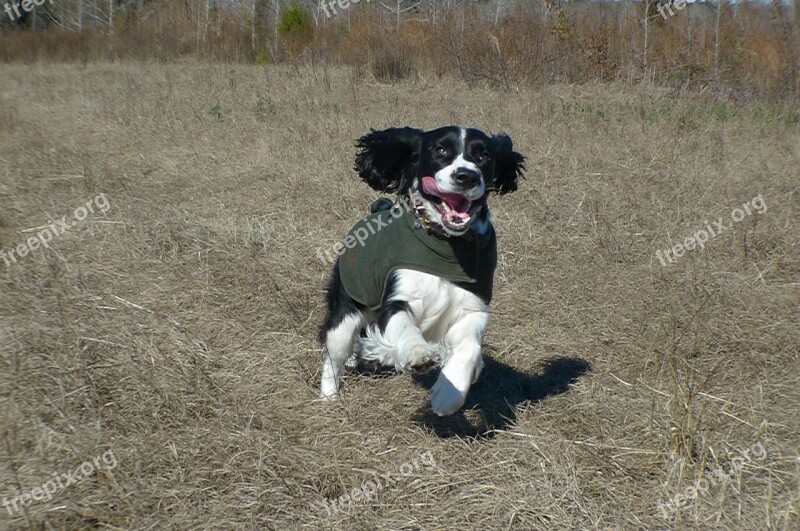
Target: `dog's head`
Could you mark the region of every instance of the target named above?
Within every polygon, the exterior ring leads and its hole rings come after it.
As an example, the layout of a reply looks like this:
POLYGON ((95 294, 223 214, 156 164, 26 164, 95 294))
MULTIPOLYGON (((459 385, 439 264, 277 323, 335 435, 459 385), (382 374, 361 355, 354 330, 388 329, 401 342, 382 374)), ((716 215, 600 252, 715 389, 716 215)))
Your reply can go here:
POLYGON ((504 134, 489 136, 480 130, 449 126, 426 132, 411 128, 394 128, 381 131, 373 131, 358 140, 355 169, 361 178, 374 189, 383 192, 393 192, 403 196, 408 195, 422 206, 429 221, 448 234, 455 236, 461 235, 474 226, 480 233, 488 224, 487 193, 503 194, 515 191, 524 168, 524 157, 513 150, 512 138, 504 134))

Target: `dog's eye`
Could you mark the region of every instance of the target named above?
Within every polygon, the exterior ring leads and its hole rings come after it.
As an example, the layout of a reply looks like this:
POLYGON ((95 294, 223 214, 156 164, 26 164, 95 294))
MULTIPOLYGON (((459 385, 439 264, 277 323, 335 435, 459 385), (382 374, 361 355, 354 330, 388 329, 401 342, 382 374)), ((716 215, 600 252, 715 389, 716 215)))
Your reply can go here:
POLYGON ((490 154, 489 156, 488 152, 484 152, 479 155, 478 154, 477 161, 480 163, 482 163, 489 160, 490 158, 490 154))
POLYGON ((449 152, 448 153, 448 149, 442 146, 440 146, 436 148, 436 153, 442 156, 447 156, 449 152))

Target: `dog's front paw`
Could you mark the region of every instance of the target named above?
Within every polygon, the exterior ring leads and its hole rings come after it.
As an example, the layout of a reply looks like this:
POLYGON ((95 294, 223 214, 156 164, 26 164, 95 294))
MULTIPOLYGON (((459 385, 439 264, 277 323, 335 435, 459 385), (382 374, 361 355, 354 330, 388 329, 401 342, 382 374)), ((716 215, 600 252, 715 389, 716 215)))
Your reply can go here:
POLYGON ((467 395, 468 389, 462 391, 455 386, 447 377, 444 371, 442 371, 431 391, 430 398, 431 407, 434 413, 440 416, 450 415, 456 412, 464 403, 467 395))
POLYGON ((405 358, 405 362, 400 369, 404 371, 412 370, 418 373, 425 373, 441 363, 442 357, 440 350, 434 346, 426 344, 427 345, 419 345, 412 347, 405 358))

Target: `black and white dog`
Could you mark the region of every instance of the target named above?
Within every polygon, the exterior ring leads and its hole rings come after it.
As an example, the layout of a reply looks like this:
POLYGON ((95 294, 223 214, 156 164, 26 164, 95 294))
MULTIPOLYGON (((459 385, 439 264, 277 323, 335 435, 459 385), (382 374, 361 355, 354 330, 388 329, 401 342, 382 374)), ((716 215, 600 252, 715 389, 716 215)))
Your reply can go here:
POLYGON ((443 367, 430 395, 432 410, 439 415, 450 415, 462 407, 469 389, 482 371, 481 344, 489 321, 492 279, 496 262, 496 240, 487 202, 487 193, 503 194, 514 191, 524 170, 524 157, 513 150, 512 139, 506 135, 489 136, 480 130, 449 126, 426 132, 408 127, 374 131, 357 140, 356 170, 361 178, 375 190, 397 194, 395 204, 385 198, 373 204, 372 215, 355 226, 344 242, 349 243, 335 265, 328 290, 328 317, 320 335, 325 347, 321 386, 321 398, 336 399, 344 366, 360 359, 377 361, 401 371, 443 367))

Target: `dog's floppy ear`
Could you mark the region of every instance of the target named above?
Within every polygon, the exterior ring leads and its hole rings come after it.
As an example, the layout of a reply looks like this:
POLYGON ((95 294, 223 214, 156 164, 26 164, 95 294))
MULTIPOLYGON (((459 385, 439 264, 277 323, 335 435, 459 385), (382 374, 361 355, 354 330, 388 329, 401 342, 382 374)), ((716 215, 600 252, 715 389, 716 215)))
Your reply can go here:
POLYGON ((356 144, 358 151, 355 162, 355 170, 364 181, 374 189, 381 192, 402 192, 409 186, 415 176, 415 169, 418 163, 423 131, 405 126, 404 128, 392 128, 381 131, 374 130, 359 139, 356 144))
POLYGON ((505 134, 500 134, 492 138, 494 149, 495 166, 494 187, 493 191, 499 195, 505 194, 517 190, 517 185, 518 179, 524 177, 523 173, 526 168, 524 164, 525 157, 513 150, 513 144, 511 138, 505 134))

